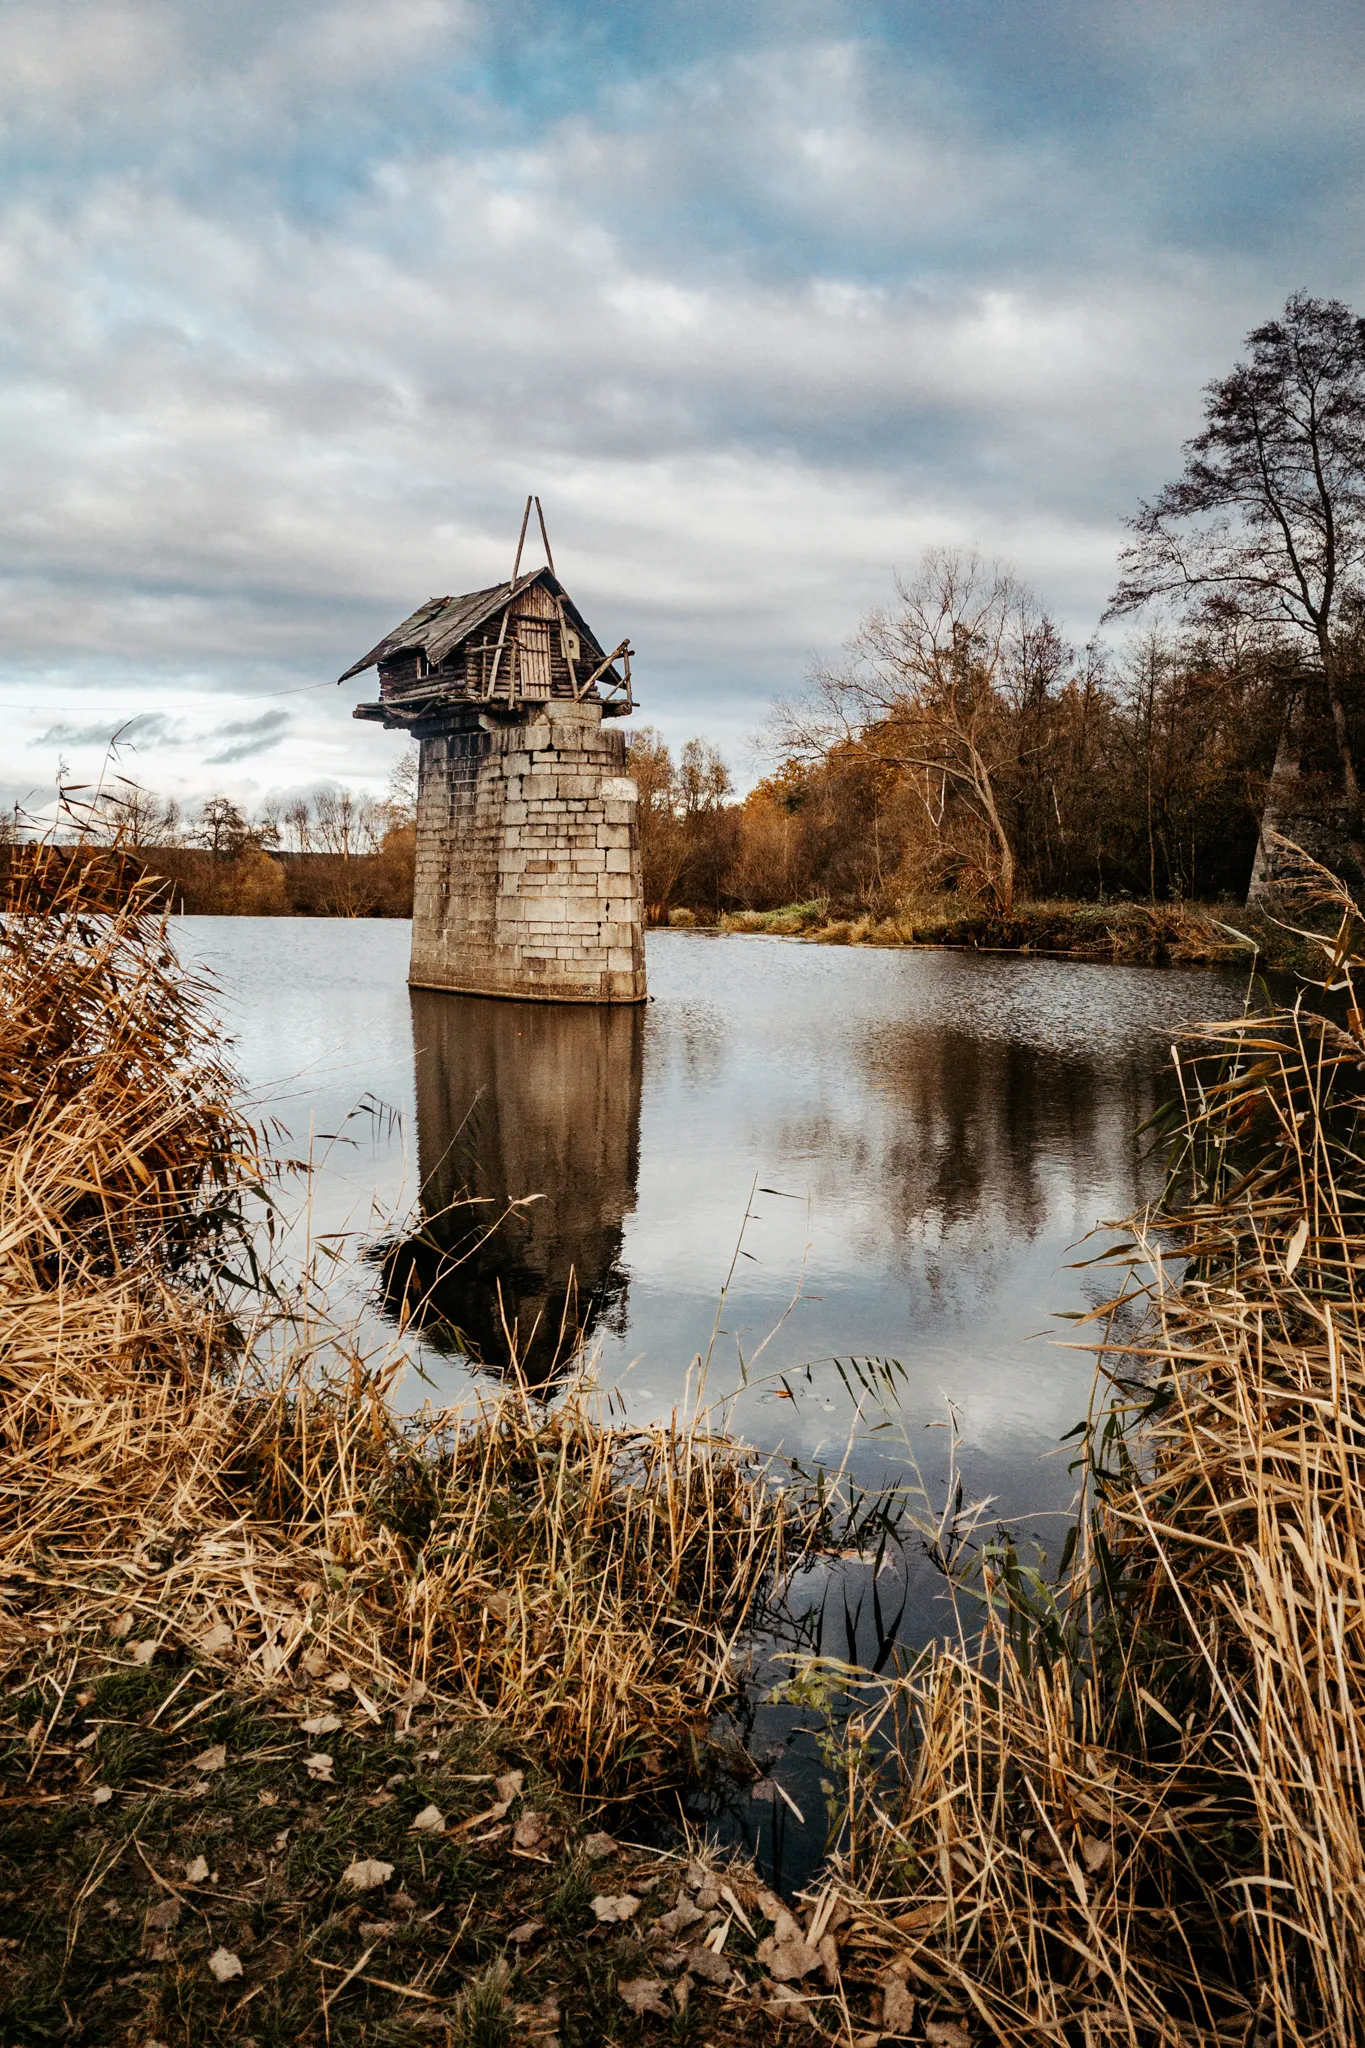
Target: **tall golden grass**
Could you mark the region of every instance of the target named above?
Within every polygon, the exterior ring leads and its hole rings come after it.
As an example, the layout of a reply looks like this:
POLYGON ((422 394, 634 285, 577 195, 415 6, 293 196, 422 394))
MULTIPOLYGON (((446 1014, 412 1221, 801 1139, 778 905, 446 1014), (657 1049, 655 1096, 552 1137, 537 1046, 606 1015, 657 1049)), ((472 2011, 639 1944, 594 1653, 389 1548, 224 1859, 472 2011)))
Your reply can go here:
POLYGON ((1365 2037, 1365 1135, 1365 1025, 1355 992, 1360 916, 1334 879, 1285 848, 1287 895, 1333 927, 1317 940, 1331 997, 1207 1027, 1182 1051, 1175 1173, 1165 1201, 1119 1250, 1128 1281, 1105 1312, 1102 1394, 1084 1441, 1082 1506, 1055 1585, 1027 1570, 1004 1539, 980 1552, 986 1627, 934 1652, 871 1700, 848 1734, 846 1879, 859 1895, 863 1941, 903 1986, 953 1995, 963 2015, 999 2042, 1359 2044, 1365 2037), (891 1769, 872 1755, 890 1734, 891 1769))
POLYGON ((612 1425, 582 1382, 550 1411, 520 1386, 489 1393, 468 1412, 399 1417, 390 1396, 403 1359, 369 1357, 306 1296, 277 1293, 253 1261, 270 1159, 247 1118, 207 988, 182 969, 153 891, 127 887, 117 852, 64 862, 34 848, 15 863, 0 945, 0 1655, 4 1668, 93 1649, 145 1658, 194 1644, 249 1684, 305 1683, 323 1656, 343 1663, 375 1712, 408 1711, 424 1693, 496 1718, 574 1784, 616 1794, 690 1769, 716 1705, 734 1689, 732 1648, 783 1567, 789 1510, 763 1464, 696 1416, 646 1430, 612 1425))

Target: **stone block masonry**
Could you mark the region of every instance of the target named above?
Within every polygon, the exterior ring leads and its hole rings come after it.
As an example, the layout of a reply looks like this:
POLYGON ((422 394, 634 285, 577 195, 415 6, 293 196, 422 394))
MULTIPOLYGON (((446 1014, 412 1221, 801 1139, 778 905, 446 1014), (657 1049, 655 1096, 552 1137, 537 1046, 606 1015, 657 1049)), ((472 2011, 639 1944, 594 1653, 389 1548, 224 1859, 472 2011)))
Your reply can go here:
POLYGON ((454 704, 418 727, 421 760, 417 817, 416 873, 410 982, 415 986, 528 999, 601 1003, 639 1002, 646 995, 642 896, 635 786, 625 776, 625 736, 603 726, 600 704, 548 703, 541 714, 507 720, 467 704, 454 704))

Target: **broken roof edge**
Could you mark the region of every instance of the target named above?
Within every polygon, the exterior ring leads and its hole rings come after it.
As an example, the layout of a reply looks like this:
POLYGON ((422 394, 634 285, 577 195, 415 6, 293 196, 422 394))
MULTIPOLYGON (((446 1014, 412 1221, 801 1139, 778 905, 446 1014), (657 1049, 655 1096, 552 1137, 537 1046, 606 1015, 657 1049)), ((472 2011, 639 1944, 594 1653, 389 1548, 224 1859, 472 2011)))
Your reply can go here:
POLYGON ((606 655, 578 608, 547 564, 509 581, 459 595, 429 599, 337 679, 340 685, 406 648, 424 648, 442 660, 482 625, 537 582, 542 580, 563 605, 582 638, 602 661, 606 655), (449 607, 470 608, 455 622, 448 622, 446 631, 435 630, 443 612, 449 607))

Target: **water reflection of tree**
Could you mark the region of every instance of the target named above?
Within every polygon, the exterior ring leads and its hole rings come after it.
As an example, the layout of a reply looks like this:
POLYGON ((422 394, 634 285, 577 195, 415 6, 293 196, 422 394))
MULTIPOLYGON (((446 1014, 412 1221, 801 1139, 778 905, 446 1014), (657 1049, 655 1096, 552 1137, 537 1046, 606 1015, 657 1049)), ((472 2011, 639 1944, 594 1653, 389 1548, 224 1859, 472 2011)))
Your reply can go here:
POLYGON ((623 1224, 636 1199, 642 1059, 642 1013, 637 1007, 539 1005, 412 991, 422 1228, 383 1251, 384 1305, 438 1348, 472 1355, 495 1368, 516 1356, 533 1381, 546 1379, 596 1325, 624 1326, 627 1279, 621 1264, 623 1224))
POLYGON ((901 1243, 921 1249, 931 1284, 970 1238, 979 1257, 1036 1239, 1056 1216, 1060 1187, 1069 1212, 1081 1190, 1092 1191, 1099 1212, 1119 1213, 1142 1196, 1145 1148, 1138 1132, 1165 1090, 1159 1049, 1128 1051, 1116 1059, 1111 1048, 1096 1062, 1034 1045, 909 1023, 880 1025, 859 1047, 859 1064, 881 1101, 889 1106, 877 1158, 864 1161, 864 1172, 875 1174, 886 1220, 901 1243))

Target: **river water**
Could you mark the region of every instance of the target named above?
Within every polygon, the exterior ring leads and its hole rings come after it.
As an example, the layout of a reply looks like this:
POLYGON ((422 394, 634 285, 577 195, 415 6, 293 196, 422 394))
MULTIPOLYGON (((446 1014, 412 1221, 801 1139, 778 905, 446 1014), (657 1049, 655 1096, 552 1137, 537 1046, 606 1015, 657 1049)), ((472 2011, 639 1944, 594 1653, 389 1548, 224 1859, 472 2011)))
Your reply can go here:
MULTIPOLYGON (((567 1344, 585 1341, 629 1418, 664 1416, 687 1397, 701 1355, 710 1397, 738 1392, 731 1420, 750 1441, 874 1486, 918 1470, 934 1499, 946 1486, 950 1445, 967 1494, 1050 1551, 1073 1486, 1059 1439, 1084 1414, 1092 1368, 1059 1318, 1105 1298, 1089 1232, 1132 1211, 1160 1182, 1139 1130, 1168 1086, 1169 1043, 1184 1025, 1240 1007, 1244 984, 1233 971, 1141 968, 966 953, 827 948, 762 937, 659 931, 648 937, 649 1004, 626 1010, 533 1005, 408 991, 406 922, 178 918, 181 953, 211 971, 252 1099, 281 1126, 283 1148, 313 1161, 308 1205, 291 1238, 326 1247, 337 1301, 365 1315, 376 1337, 407 1315, 410 1399, 455 1400, 515 1347, 532 1377, 551 1377, 567 1344), (875 1373, 895 1389, 890 1406, 856 1408, 849 1389, 875 1373)), ((891 1636, 913 1646, 945 1624, 938 1580, 912 1550, 879 1581, 815 1574, 801 1594, 820 1613, 824 1648, 872 1663, 891 1636)), ((817 1852, 818 1772, 788 1710, 764 1709, 756 1738, 807 1820, 762 1801, 738 1825, 788 1879, 817 1852)))

